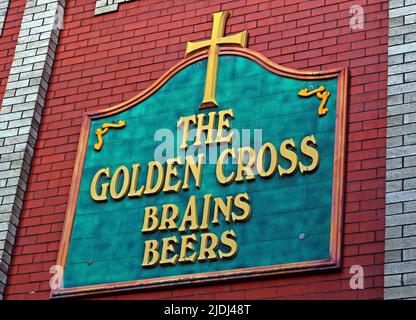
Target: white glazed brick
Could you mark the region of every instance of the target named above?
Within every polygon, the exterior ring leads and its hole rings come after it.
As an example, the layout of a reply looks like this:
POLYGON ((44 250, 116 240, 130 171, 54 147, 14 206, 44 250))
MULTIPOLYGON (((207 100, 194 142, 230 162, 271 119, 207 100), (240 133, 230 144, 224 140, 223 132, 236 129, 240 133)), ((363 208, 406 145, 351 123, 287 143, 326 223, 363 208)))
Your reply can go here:
POLYGON ((389 16, 388 85, 388 120, 386 157, 387 161, 386 170, 386 230, 385 253, 385 299, 416 299, 416 163, 416 71, 416 0, 390 0, 389 5, 389 16))
POLYGON ((6 19, 7 12, 9 4, 9 0, 0 0, 0 37, 2 34, 3 30, 6 19))
MULTIPOLYGON (((61 18, 65 4, 65 0, 27 0, 19 34, 16 49, 0 111, 0 206, 0 300, 3 295, 12 249, 22 207, 29 172, 39 127, 52 66, 59 35, 59 27, 57 27, 57 19, 61 18)), ((0 15, 2 6, 5 1, 0 0, 0 15)))
POLYGON ((98 15, 110 12, 113 12, 118 10, 118 6, 121 2, 122 3, 133 1, 134 0, 96 0, 95 16, 96 15, 98 15))

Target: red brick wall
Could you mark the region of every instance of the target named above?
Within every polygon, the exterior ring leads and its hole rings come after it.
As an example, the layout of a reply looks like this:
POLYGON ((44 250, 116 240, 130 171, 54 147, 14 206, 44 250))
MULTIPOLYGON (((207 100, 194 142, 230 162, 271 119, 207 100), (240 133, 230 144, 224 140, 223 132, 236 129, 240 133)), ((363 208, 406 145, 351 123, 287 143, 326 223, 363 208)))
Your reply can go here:
POLYGON ((0 37, 0 109, 3 98, 13 58, 20 27, 21 22, 26 2, 25 0, 14 0, 9 2, 9 6, 4 26, 2 35, 0 37))
POLYGON ((348 131, 345 219, 342 269, 338 271, 273 278, 224 284, 130 294, 118 298, 202 298, 207 299, 250 298, 383 298, 385 163, 387 46, 387 0, 346 1, 338 0, 275 0, 200 1, 196 0, 141 0, 121 4, 117 12, 94 17, 95 0, 67 0, 64 28, 61 34, 35 154, 9 275, 6 299, 25 298, 49 298, 49 268, 55 263, 64 220, 83 112, 115 105, 137 94, 183 57, 186 41, 206 39, 210 36, 211 24, 210 13, 228 9, 232 13, 225 32, 232 33, 247 29, 249 33, 249 48, 258 51, 277 63, 290 67, 315 70, 344 66, 350 67, 348 131), (349 26, 349 7, 354 4, 364 5, 366 23, 364 30, 352 31, 349 26), (364 266, 365 290, 349 290, 349 267, 356 264, 364 266))

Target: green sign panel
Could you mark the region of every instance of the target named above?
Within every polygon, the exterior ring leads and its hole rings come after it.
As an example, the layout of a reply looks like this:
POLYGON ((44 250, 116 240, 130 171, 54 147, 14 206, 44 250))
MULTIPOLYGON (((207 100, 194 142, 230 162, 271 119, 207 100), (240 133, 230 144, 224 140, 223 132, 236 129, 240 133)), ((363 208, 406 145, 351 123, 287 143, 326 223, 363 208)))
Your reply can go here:
POLYGON ((211 55, 203 50, 192 54, 168 72, 149 89, 130 101, 110 109, 85 115, 69 204, 67 220, 58 262, 64 269, 62 286, 53 292, 53 296, 65 296, 83 293, 144 288, 186 283, 211 282, 235 278, 258 277, 290 272, 338 267, 340 262, 340 252, 342 204, 346 73, 344 69, 315 73, 291 70, 276 65, 249 49, 227 47, 220 52, 215 66, 213 91, 208 86, 211 55))

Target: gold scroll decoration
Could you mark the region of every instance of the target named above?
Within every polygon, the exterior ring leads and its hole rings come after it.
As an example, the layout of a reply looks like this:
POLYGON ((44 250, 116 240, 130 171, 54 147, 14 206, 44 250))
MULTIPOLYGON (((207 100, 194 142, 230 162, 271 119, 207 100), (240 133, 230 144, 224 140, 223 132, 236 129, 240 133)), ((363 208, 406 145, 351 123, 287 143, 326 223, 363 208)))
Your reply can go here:
POLYGON ((309 90, 308 88, 301 89, 298 93, 299 96, 305 97, 309 97, 313 95, 316 95, 321 101, 321 102, 318 109, 318 113, 319 117, 321 117, 327 114, 328 110, 326 107, 327 102, 330 95, 330 92, 326 90, 325 86, 322 85, 316 89, 309 90))
POLYGON ((126 122, 123 120, 119 120, 118 124, 115 121, 111 123, 104 123, 101 128, 99 128, 95 131, 98 141, 95 145, 94 143, 94 148, 96 151, 100 151, 102 149, 103 145, 104 142, 103 137, 109 130, 113 128, 117 129, 118 128, 122 128, 126 126, 126 122))

